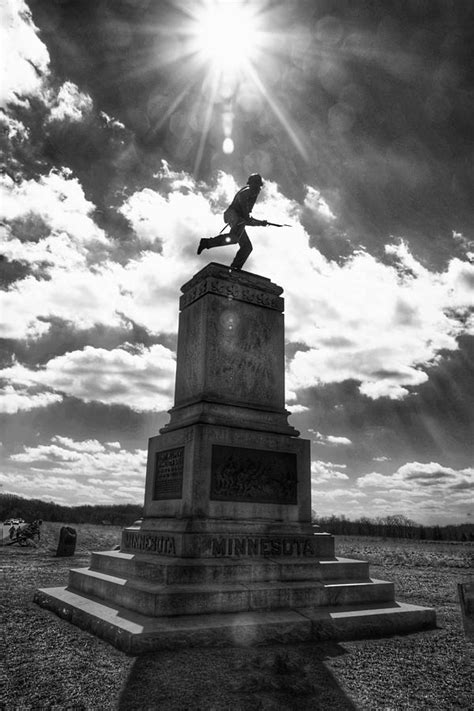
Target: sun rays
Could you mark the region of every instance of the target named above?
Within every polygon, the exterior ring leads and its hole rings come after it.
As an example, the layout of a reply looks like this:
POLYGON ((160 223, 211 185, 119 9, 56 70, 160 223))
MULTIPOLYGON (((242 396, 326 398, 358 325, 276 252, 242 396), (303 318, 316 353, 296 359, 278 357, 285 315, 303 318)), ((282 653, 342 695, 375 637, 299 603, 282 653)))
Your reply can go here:
MULTIPOLYGON (((271 12, 261 3, 242 0, 202 0, 196 3, 175 2, 175 8, 180 14, 168 18, 166 27, 157 28, 156 70, 166 72, 172 98, 163 110, 159 109, 150 118, 149 136, 157 135, 164 125, 179 114, 180 133, 176 137, 183 145, 187 144, 194 168, 194 175, 198 178, 210 136, 216 151, 223 158, 235 152, 240 164, 243 158, 241 136, 236 134, 236 129, 241 129, 243 111, 258 110, 269 113, 283 130, 301 157, 306 158, 305 146, 297 127, 288 110, 283 109, 281 98, 276 95, 266 74, 274 73, 282 47, 281 21, 279 6, 273 6, 271 12)), ((150 96, 151 105, 160 104, 159 99, 150 96)))

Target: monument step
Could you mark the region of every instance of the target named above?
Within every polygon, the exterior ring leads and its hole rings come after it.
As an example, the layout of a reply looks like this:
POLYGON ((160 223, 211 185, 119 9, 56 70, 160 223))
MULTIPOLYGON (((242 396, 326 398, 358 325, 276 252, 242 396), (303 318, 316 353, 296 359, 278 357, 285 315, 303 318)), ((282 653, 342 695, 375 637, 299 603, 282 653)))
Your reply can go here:
POLYGON ((96 596, 149 616, 164 616, 239 612, 252 610, 293 609, 298 607, 357 604, 363 601, 387 602, 394 599, 394 583, 375 580, 366 580, 345 582, 337 581, 326 582, 316 581, 293 582, 287 581, 257 582, 253 583, 165 585, 136 578, 123 578, 85 568, 70 570, 70 588, 77 592, 96 596))
POLYGON ((215 560, 209 559, 174 559, 164 556, 158 557, 154 555, 124 553, 119 551, 93 553, 90 566, 92 570, 122 577, 136 577, 163 584, 187 584, 198 583, 211 584, 236 582, 332 580, 369 579, 369 566, 367 562, 342 558, 332 560, 316 561, 312 559, 296 561, 292 558, 263 558, 243 559, 227 558, 215 560))
POLYGON ((129 654, 140 654, 159 649, 195 646, 246 646, 265 643, 286 643, 316 640, 339 640, 360 639, 407 633, 436 627, 434 609, 396 602, 346 607, 327 607, 319 609, 308 609, 249 612, 232 614, 196 615, 179 617, 151 618, 118 606, 110 601, 106 603, 96 598, 76 593, 68 588, 61 587, 36 590, 34 602, 73 624, 98 636, 129 654))

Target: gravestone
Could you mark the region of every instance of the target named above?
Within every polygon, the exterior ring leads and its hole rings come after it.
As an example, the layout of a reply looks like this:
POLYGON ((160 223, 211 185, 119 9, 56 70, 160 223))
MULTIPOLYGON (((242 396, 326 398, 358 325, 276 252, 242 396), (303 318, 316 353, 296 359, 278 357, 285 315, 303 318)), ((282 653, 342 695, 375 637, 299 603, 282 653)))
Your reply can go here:
POLYGON ((77 534, 76 530, 71 527, 63 526, 60 530, 60 535, 56 552, 56 557, 64 557, 73 556, 75 552, 77 538, 77 534))
POLYGON ((395 602, 393 583, 371 579, 367 562, 336 557, 333 536, 315 529, 311 522, 310 444, 289 423, 284 398, 284 326, 282 288, 261 276, 210 263, 181 288, 175 397, 168 424, 149 441, 143 519, 123 530, 120 550, 93 554, 90 568, 71 570, 68 587, 37 590, 34 601, 131 653, 181 645, 247 644, 274 641, 322 639, 344 639, 417 630, 435 625, 434 610, 395 602))
POLYGON ((474 641, 474 582, 464 582, 462 583, 458 583, 458 594, 460 605, 462 622, 465 634, 468 639, 474 641))

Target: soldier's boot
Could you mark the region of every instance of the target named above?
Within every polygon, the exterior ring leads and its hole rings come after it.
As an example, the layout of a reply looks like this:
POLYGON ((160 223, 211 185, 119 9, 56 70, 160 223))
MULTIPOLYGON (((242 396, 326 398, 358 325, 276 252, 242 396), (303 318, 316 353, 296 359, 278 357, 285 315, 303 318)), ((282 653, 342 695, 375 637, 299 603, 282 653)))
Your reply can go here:
POLYGON ((197 250, 197 254, 200 255, 203 250, 208 248, 206 242, 208 242, 208 240, 204 238, 200 240, 199 245, 197 250))

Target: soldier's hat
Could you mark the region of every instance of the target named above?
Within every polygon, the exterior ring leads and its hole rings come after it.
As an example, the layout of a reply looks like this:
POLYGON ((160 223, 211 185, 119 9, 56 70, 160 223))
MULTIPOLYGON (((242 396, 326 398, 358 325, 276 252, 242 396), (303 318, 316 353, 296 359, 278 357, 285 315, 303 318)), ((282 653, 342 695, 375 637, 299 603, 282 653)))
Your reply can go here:
POLYGON ((260 174, 256 173, 254 173, 249 176, 247 183, 250 186, 255 186, 260 188, 263 186, 264 182, 260 174))

